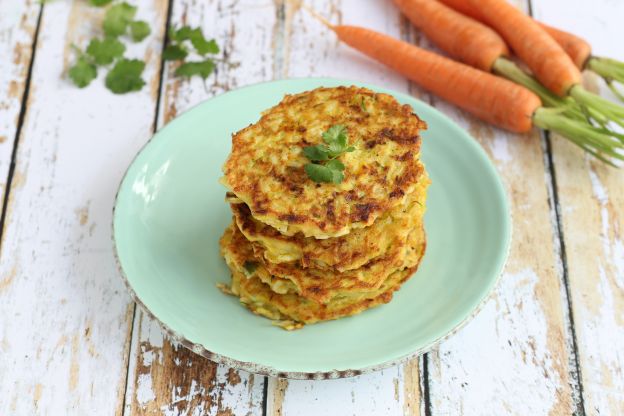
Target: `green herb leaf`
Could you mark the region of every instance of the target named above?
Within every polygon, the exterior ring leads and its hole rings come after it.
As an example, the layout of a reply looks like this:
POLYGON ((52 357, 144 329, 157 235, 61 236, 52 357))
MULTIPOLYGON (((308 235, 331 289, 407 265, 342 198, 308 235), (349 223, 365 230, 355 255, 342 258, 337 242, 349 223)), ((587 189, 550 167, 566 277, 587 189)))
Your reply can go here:
POLYGON ((95 38, 91 40, 85 52, 94 59, 95 64, 100 65, 107 65, 113 62, 117 58, 122 56, 126 48, 120 41, 115 38, 108 37, 102 40, 95 38))
POLYGON ((103 24, 103 28, 106 35, 114 37, 120 36, 126 33, 128 25, 132 22, 137 10, 137 8, 125 2, 121 3, 115 4, 106 12, 103 24))
POLYGON ((151 32, 151 30, 147 22, 143 21, 134 21, 130 23, 130 30, 131 36, 134 42, 139 42, 146 38, 151 32))
POLYGON ((102 7, 111 3, 113 1, 111 0, 89 0, 90 5, 98 7, 102 7))
POLYGON ((175 72, 175 76, 186 77, 191 77, 196 75, 201 77, 202 79, 206 79, 213 71, 215 66, 213 61, 209 60, 198 62, 188 62, 184 63, 177 68, 175 72))
POLYGON ((256 270, 258 266, 258 264, 257 262, 249 261, 245 261, 243 265, 243 267, 247 276, 251 276, 256 270))
POLYGON ((304 166, 305 171, 312 180, 316 182, 332 182, 337 184, 341 183, 344 178, 345 165, 337 159, 343 153, 355 150, 354 146, 348 146, 347 133, 346 127, 342 125, 334 125, 322 134, 323 139, 327 145, 308 146, 303 148, 304 155, 310 160, 316 162, 327 162, 323 164, 317 163, 309 163, 304 166))
POLYGON ((96 78, 97 74, 97 69, 95 65, 88 60, 85 56, 80 56, 75 65, 68 70, 68 75, 74 84, 80 88, 83 88, 90 84, 91 81, 96 78))
POLYGON ((331 170, 332 174, 332 182, 336 184, 340 184, 343 180, 344 178, 344 173, 341 171, 335 170, 331 170))
POLYGON ((310 179, 311 179, 315 182, 320 183, 324 182, 327 183, 334 181, 334 171, 327 167, 319 164, 308 163, 304 167, 305 171, 310 179))
POLYGON ((345 167, 345 165, 343 163, 336 159, 332 160, 331 160, 326 163, 325 166, 332 170, 339 171, 344 171, 345 167))
POLYGON ((191 36, 191 33, 196 29, 194 29, 189 26, 183 26, 177 29, 171 28, 169 32, 169 36, 172 42, 181 42, 185 40, 189 40, 191 36))
POLYGON ((346 146, 347 140, 346 131, 346 127, 342 125, 335 125, 331 127, 326 131, 322 134, 323 140, 327 143, 331 145, 333 143, 340 143, 343 147, 346 146))
POLYGON ((303 148, 303 153, 309 160, 314 161, 321 161, 328 160, 329 156, 327 150, 324 146, 320 145, 314 146, 308 146, 303 148))
POLYGON ((180 60, 185 58, 188 54, 187 50, 181 45, 177 44, 173 44, 167 46, 163 52, 163 59, 168 60, 180 60))
POLYGON ((215 54, 220 52, 219 47, 214 39, 207 40, 203 34, 200 28, 193 28, 189 26, 184 26, 176 30, 170 30, 169 37, 174 42, 182 42, 186 40, 189 40, 195 49, 197 53, 203 56, 207 54, 215 54))
POLYGON ((140 90, 146 82, 140 77, 145 67, 145 62, 135 59, 130 60, 125 58, 117 61, 113 68, 108 73, 105 81, 106 87, 116 94, 122 94, 140 90))
POLYGON ((191 38, 191 42, 192 44, 200 55, 204 56, 207 54, 217 54, 220 50, 215 40, 214 39, 206 40, 201 32, 199 32, 199 35, 191 38))

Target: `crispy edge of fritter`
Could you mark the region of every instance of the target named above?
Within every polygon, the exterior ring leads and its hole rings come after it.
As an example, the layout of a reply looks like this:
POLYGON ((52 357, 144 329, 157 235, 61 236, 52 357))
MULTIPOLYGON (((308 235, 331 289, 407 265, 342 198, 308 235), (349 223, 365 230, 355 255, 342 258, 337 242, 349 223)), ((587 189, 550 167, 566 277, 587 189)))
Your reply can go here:
POLYGON ((293 236, 287 236, 282 234, 277 230, 253 218, 248 206, 238 199, 230 198, 232 210, 237 227, 252 244, 257 255, 272 263, 287 263, 298 262, 301 267, 343 272, 359 268, 387 252, 392 244, 400 243, 406 239, 409 233, 404 223, 400 225, 396 222, 404 222, 406 216, 423 216, 425 211, 427 191, 431 181, 425 170, 423 175, 416 184, 416 189, 409 195, 404 205, 398 206, 383 215, 374 223, 368 227, 357 229, 346 235, 332 239, 318 240, 311 237, 305 237, 299 233, 293 236), (363 246, 352 244, 353 233, 361 234, 371 231, 373 227, 378 227, 379 220, 383 222, 379 229, 375 229, 376 235, 394 233, 393 237, 387 240, 384 246, 376 246, 371 249, 370 239, 366 237, 361 238, 363 246), (273 251, 270 246, 282 248, 273 251))
MULTIPOLYGON (((276 325, 288 330, 300 329, 306 324, 312 324, 324 321, 333 320, 355 315, 373 307, 388 303, 392 300, 394 292, 398 291, 405 282, 415 274, 419 267, 426 251, 426 239, 424 240, 417 265, 394 273, 402 274, 398 282, 377 296, 345 306, 338 311, 328 312, 322 309, 327 309, 327 305, 320 305, 309 302, 322 312, 309 314, 305 318, 303 315, 295 316, 288 312, 287 308, 279 304, 269 304, 254 297, 243 284, 242 289, 240 283, 244 282, 259 285, 272 301, 284 296, 292 296, 300 298, 303 303, 307 300, 296 295, 278 295, 273 293, 267 285, 254 276, 249 278, 238 272, 232 270, 232 286, 220 287, 224 293, 238 297, 241 304, 255 314, 268 318, 276 325)), ((301 313, 305 311, 305 307, 300 306, 295 310, 301 313)))

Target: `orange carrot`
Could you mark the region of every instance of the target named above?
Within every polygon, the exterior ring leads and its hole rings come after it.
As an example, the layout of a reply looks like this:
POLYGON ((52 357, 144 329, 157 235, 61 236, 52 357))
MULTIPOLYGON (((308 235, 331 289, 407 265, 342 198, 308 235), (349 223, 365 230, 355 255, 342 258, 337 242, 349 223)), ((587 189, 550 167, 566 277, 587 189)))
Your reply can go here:
POLYGON ((624 62, 608 58, 592 56, 591 46, 587 41, 571 33, 538 22, 562 47, 571 58, 580 70, 586 69, 594 72, 603 78, 611 90, 620 100, 624 101, 624 94, 617 88, 615 83, 624 84, 624 62))
POLYGON ((394 0, 395 3, 416 27, 424 33, 441 49, 463 62, 480 69, 500 75, 522 85, 537 94, 541 99, 543 104, 547 106, 564 108, 567 116, 582 120, 586 116, 578 105, 574 106, 571 100, 562 98, 555 95, 533 78, 523 73, 521 69, 506 57, 508 50, 504 41, 496 32, 479 22, 435 0, 394 0))
MULTIPOLYGON (((575 64, 579 69, 583 68, 591 53, 591 47, 585 40, 572 34, 555 28, 540 22, 537 22, 564 50, 570 57, 575 64)), ((438 0, 447 6, 466 16, 470 17, 483 23, 483 21, 478 8, 474 8, 465 0, 438 0)))
POLYGON ((584 39, 572 34, 555 28, 540 22, 538 23, 564 50, 570 57, 574 63, 579 69, 583 69, 591 55, 591 46, 584 39))
POLYGON ((615 83, 624 84, 624 63, 613 59, 591 56, 591 49, 589 44, 579 37, 537 22, 504 0, 439 0, 444 4, 467 16, 471 17, 496 29, 512 48, 517 55, 521 57, 543 84, 558 95, 570 95, 587 110, 593 120, 601 124, 612 121, 624 127, 624 108, 584 90, 580 84, 580 69, 589 69, 602 77, 614 94, 624 101, 624 94, 617 89, 615 83))
POLYGON ((490 123, 514 132, 526 132, 532 128, 532 116, 541 105, 539 98, 528 90, 514 83, 441 56, 413 45, 374 31, 358 27, 340 25, 331 27, 340 40, 376 60, 381 62, 412 80, 422 87, 490 123))
POLYGON ((423 88, 439 96, 490 123, 514 132, 527 132, 534 126, 559 133, 580 147, 604 162, 614 166, 613 159, 624 160, 624 155, 620 154, 622 143, 618 140, 624 137, 613 137, 601 128, 596 128, 586 123, 566 116, 560 109, 547 109, 542 107, 539 97, 524 87, 507 80, 454 61, 413 45, 365 28, 342 25, 333 25, 302 2, 303 7, 335 33, 340 40, 372 58, 386 65, 415 82, 423 88))
POLYGON ((438 0, 442 3, 451 8, 464 15, 472 18, 479 21, 483 22, 481 17, 479 13, 479 8, 474 8, 465 0, 438 0))
POLYGON ((519 57, 525 62, 542 84, 558 95, 563 96, 567 95, 573 87, 581 83, 581 74, 570 58, 561 47, 550 35, 528 16, 505 0, 466 0, 467 4, 478 10, 483 21, 496 30, 505 40, 519 57))
POLYGON ((449 8, 442 4, 432 0, 394 0, 394 2, 410 21, 440 48, 455 58, 471 66, 490 72, 495 61, 502 56, 510 55, 506 44, 498 34, 488 27, 449 8))

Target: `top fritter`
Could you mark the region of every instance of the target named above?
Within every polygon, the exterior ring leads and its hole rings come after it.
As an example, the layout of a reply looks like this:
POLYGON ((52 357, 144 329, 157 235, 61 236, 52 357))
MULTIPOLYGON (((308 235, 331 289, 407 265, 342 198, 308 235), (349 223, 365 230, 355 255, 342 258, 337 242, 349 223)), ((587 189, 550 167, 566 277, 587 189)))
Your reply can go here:
POLYGON ((351 229, 369 226, 386 211, 402 203, 405 197, 414 189, 422 170, 418 162, 421 142, 419 132, 426 128, 426 123, 418 118, 409 105, 400 105, 392 96, 357 87, 321 88, 285 97, 280 104, 264 112, 260 120, 233 135, 232 152, 225 164, 223 183, 239 198, 248 205, 254 218, 275 228, 287 236, 300 232, 307 237, 324 238, 336 237, 349 233, 351 229), (337 126, 346 134, 347 144, 355 149, 339 155, 339 165, 344 165, 344 179, 328 183, 316 183, 303 166, 312 162, 302 151, 306 147, 327 143, 322 134, 337 126))

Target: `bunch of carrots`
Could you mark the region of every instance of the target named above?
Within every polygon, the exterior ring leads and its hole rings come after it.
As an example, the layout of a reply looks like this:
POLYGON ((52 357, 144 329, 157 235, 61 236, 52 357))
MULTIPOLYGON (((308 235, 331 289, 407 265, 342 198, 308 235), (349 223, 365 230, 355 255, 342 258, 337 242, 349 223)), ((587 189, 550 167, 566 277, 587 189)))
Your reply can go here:
POLYGON ((616 131, 615 124, 624 127, 624 108, 584 89, 581 84, 581 70, 588 69, 601 75, 618 97, 624 98, 615 87, 614 82, 624 83, 624 63, 610 59, 593 57, 588 43, 574 35, 538 23, 504 0, 392 0, 413 24, 453 59, 448 58, 378 32, 357 26, 334 25, 303 4, 305 8, 336 34, 341 41, 402 74, 422 87, 485 121, 512 132, 527 132, 534 126, 560 134, 597 158, 613 166, 615 160, 624 161, 624 135, 616 131), (510 48, 529 70, 521 69, 511 58, 510 48))

